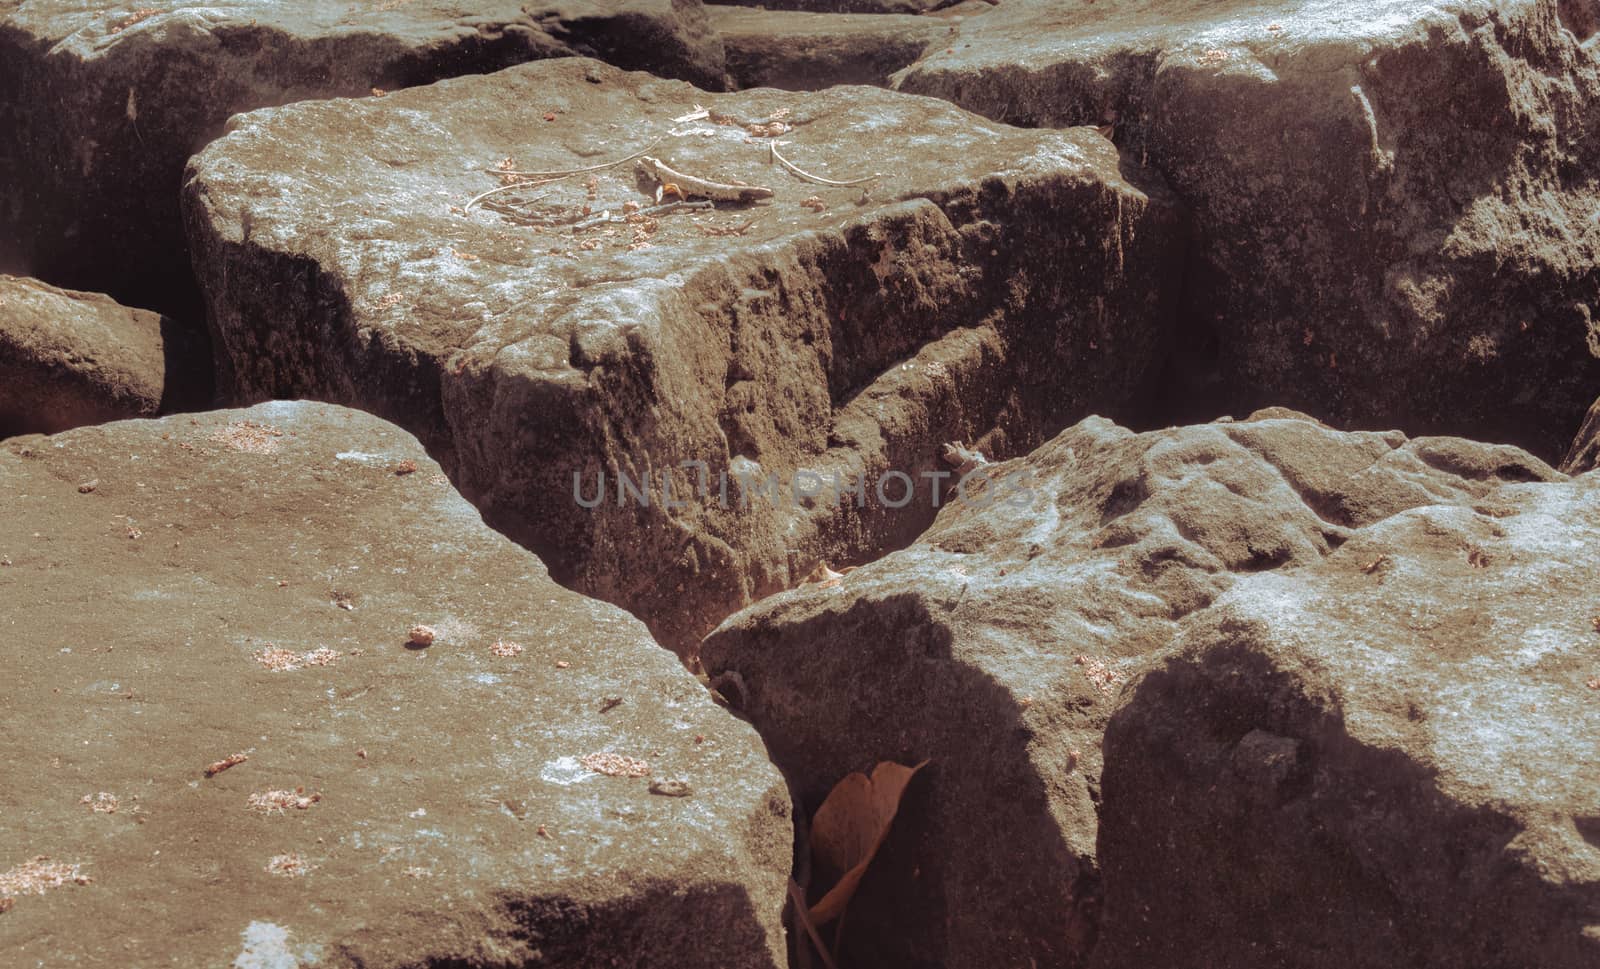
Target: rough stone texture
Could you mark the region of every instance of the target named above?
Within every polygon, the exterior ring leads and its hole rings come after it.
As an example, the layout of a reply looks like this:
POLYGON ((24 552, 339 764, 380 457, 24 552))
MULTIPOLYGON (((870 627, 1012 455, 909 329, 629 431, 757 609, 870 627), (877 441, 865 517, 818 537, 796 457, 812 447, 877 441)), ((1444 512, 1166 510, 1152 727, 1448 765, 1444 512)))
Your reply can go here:
POLYGON ((1272 403, 1299 407, 1341 424, 1402 427, 1413 433, 1453 433, 1520 444, 1556 461, 1600 385, 1600 189, 1600 78, 1595 0, 1349 0, 1073 2, 1007 0, 897 77, 900 90, 943 97, 1001 121, 1032 126, 1116 122, 1113 138, 1128 158, 1147 160, 1194 210, 1194 249, 1186 287, 1187 340, 1176 355, 1174 406, 1189 404, 1199 417, 1272 403))
MULTIPOLYGON (((914 14, 933 11, 954 5, 960 0, 761 0, 740 5, 778 10, 818 12, 873 14, 914 14)), ((715 0, 725 4, 728 0, 715 0)))
POLYGON ((1367 969, 1398 966, 1576 969, 1600 964, 1600 821, 1592 781, 1600 767, 1599 611, 1600 480, 1587 476, 1564 483, 1505 486, 1479 504, 1418 507, 1365 529, 1311 570, 1244 578, 1184 632, 1176 650, 1126 689, 1106 734, 1101 846, 1108 905, 1098 966, 1135 969, 1161 965, 1367 969), (1383 554, 1385 567, 1365 568, 1383 554))
POLYGON ((715 6, 708 8, 711 24, 724 42, 728 74, 738 88, 771 87, 793 90, 818 90, 837 84, 887 85, 890 75, 916 61, 930 44, 949 34, 951 27, 933 18, 908 16, 816 13, 715 6))
POLYGON ((484 73, 532 59, 582 53, 719 88, 723 81, 722 49, 698 0, 575 0, 545 3, 495 0, 464 5, 443 0, 387 0, 363 5, 311 0, 231 0, 199 6, 174 0, 143 0, 130 6, 92 0, 27 0, 0 5, 0 159, 9 175, 0 186, 0 270, 22 271, 61 284, 111 293, 123 301, 198 320, 177 205, 183 165, 235 112, 311 98, 356 97, 462 74, 484 73))
POLYGON ((1591 408, 1566 454, 1561 466, 1563 471, 1570 474, 1579 474, 1600 468, 1600 401, 1597 401, 1591 408))
POLYGON ((154 416, 165 405, 198 404, 209 398, 209 388, 185 387, 182 375, 208 365, 205 348, 187 341, 171 321, 153 312, 121 306, 105 295, 62 290, 33 279, 0 275, 0 437, 29 433, 52 433, 77 426, 126 418, 154 416))
POLYGON ((1087 411, 1113 408, 1136 393, 1165 346, 1178 238, 1172 206, 1125 181, 1111 145, 1091 131, 1034 132, 997 126, 941 102, 857 86, 798 96, 769 90, 725 95, 565 58, 362 101, 310 103, 243 115, 192 164, 184 202, 226 391, 241 401, 306 396, 356 404, 404 424, 437 450, 457 483, 494 525, 535 550, 564 582, 635 611, 667 642, 686 652, 728 613, 807 574, 815 562, 867 558, 911 540, 934 516, 928 489, 897 511, 872 494, 887 468, 914 476, 940 468, 943 442, 974 441, 990 455, 1017 454, 1087 411), (737 126, 687 121, 653 151, 680 171, 774 188, 770 203, 660 216, 659 225, 571 231, 584 208, 617 212, 655 190, 630 164, 584 177, 519 191, 529 203, 509 214, 461 205, 497 183, 484 169, 508 155, 524 170, 562 170, 623 158, 653 143, 696 105, 752 122, 788 110, 785 153, 798 165, 839 180, 885 172, 874 187, 832 188, 804 182, 769 164, 767 143, 737 126), (867 481, 866 501, 769 501, 738 480, 816 483, 800 472, 867 481), (617 498, 617 472, 649 477, 650 507, 617 498), (590 500, 604 471, 605 500, 593 510, 576 506, 574 475, 590 500), (680 462, 705 461, 709 488, 696 495, 700 475, 680 462), (663 476, 685 508, 663 506, 663 476))
POLYGON ((556 586, 537 559, 487 528, 407 433, 367 415, 321 404, 293 403, 13 439, 0 448, 0 628, 8 645, 0 787, 0 872, 40 855, 79 865, 92 884, 21 896, 0 918, 0 947, 9 965, 318 967, 783 966, 780 914, 791 855, 790 798, 752 729, 728 715, 631 616, 556 586), (656 777, 687 780, 690 797, 652 796, 647 778, 600 776, 578 760, 604 750, 649 761, 656 777), (272 673, 252 657, 272 646, 298 654, 327 647, 333 664, 272 673), (251 794, 297 791, 316 802, 268 814, 250 810, 251 794), (269 859, 296 852, 313 869, 300 878, 268 874, 269 859), (407 629, 422 622, 437 631, 430 649, 407 649, 407 629), (239 751, 249 760, 209 778, 202 769, 239 751), (519 655, 494 655, 499 640, 524 646, 519 655))
MULTIPOLYGON (((991 488, 950 503, 917 543, 849 574, 831 588, 815 584, 768 599, 728 620, 703 643, 701 659, 710 675, 739 672, 744 688, 727 687, 763 735, 802 805, 812 811, 843 774, 885 758, 909 764, 932 758, 911 787, 887 842, 849 912, 844 949, 860 966, 1084 966, 1100 932, 1101 870, 1096 858, 1102 760, 1098 747, 1120 678, 1169 643, 1182 623, 1250 572, 1312 568, 1375 522, 1420 505, 1468 505, 1492 493, 1499 483, 1560 477, 1522 450, 1444 438, 1407 439, 1399 433, 1340 433, 1289 411, 1273 410, 1247 420, 1135 434, 1099 417, 1079 423, 1027 457, 990 468, 991 488), (1023 478, 1031 472, 1033 501, 1021 502, 1023 478)), ((1146 806, 1153 815, 1168 810, 1154 772, 1146 806)), ((1231 966, 1177 958, 1144 965, 1231 966)), ((1207 923, 1173 917, 1173 931, 1207 923)))

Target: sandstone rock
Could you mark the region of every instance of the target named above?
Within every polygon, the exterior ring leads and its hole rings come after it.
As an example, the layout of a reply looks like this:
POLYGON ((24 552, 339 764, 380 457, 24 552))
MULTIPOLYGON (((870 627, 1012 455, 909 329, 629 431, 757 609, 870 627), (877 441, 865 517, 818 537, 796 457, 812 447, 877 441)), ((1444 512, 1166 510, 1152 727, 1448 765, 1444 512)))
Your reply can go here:
POLYGON ((1600 533, 1600 483, 1586 477, 1563 483, 1504 486, 1478 504, 1421 506, 1370 526, 1311 569, 1243 578, 1185 630, 1175 649, 1127 687, 1106 734, 1100 848, 1108 902, 1097 966, 1351 967, 1466 966, 1487 969, 1588 967, 1600 963, 1600 835, 1592 779, 1600 765, 1600 663, 1596 659, 1600 533))
POLYGON ((1195 230, 1185 309, 1191 339, 1178 349, 1174 404, 1202 396, 1196 416, 1283 402, 1336 422, 1508 441, 1557 460, 1600 384, 1600 303, 1600 130, 1591 122, 1600 105, 1594 2, 1462 0, 1434 3, 1287 0, 1199 5, 1173 0, 1087 4, 1007 0, 896 78, 901 90, 943 97, 1003 122, 1029 125, 1114 124, 1113 138, 1128 158, 1149 161, 1193 209, 1195 230))
MULTIPOLYGON (((954 5, 959 0, 760 0, 745 5, 773 10, 870 14, 913 14, 930 12, 954 5)), ((714 0, 725 5, 730 0, 714 0)))
POLYGON ((196 417, 118 423, 0 446, 0 627, 8 646, 0 782, 0 887, 20 864, 42 855, 93 881, 16 898, 0 921, 0 944, 9 964, 362 967, 560 965, 771 967, 784 965, 780 914, 791 855, 790 798, 752 729, 727 715, 634 618, 556 586, 538 560, 487 528, 409 435, 368 415, 320 404, 284 403, 196 417), (649 778, 598 774, 635 772, 628 757, 693 786, 689 797, 652 796, 649 778), (407 649, 407 629, 422 621, 438 631, 429 649, 407 649))
POLYGON ((960 439, 1003 457, 1031 447, 1068 420, 1134 397, 1165 344, 1178 239, 1173 208, 1123 179, 1112 146, 1091 131, 1039 132, 1000 127, 937 101, 859 87, 800 96, 768 90, 721 96, 587 61, 564 58, 392 94, 381 100, 306 103, 243 115, 192 163, 184 203, 226 392, 242 401, 303 396, 354 404, 398 421, 428 442, 491 523, 537 551, 560 580, 632 610, 681 651, 750 599, 791 585, 819 562, 865 558, 912 539, 935 514, 922 472, 944 471, 941 446, 960 439), (773 190, 773 199, 574 230, 574 221, 650 202, 657 183, 631 164, 465 204, 498 183, 490 173, 503 158, 527 172, 598 166, 646 150, 676 171, 773 190), (798 166, 839 181, 884 173, 872 185, 838 188, 804 182, 769 161, 769 141, 749 132, 785 126, 783 153, 798 166), (784 496, 827 482, 866 482, 862 498, 760 498, 757 487, 775 474, 784 496), (647 481, 648 508, 619 487, 618 473, 647 481), (910 475, 920 492, 898 508, 902 487, 887 471, 910 475), (680 121, 703 104, 721 121, 680 121))
POLYGON ((816 90, 839 84, 887 85, 890 75, 916 61, 928 46, 947 34, 950 27, 934 19, 910 16, 817 13, 718 6, 708 8, 711 23, 725 46, 728 73, 738 88, 771 87, 794 90, 816 90))
POLYGON ((722 49, 697 0, 580 0, 540 3, 500 0, 463 5, 435 0, 395 0, 349 5, 307 0, 230 0, 198 6, 173 0, 142 0, 137 4, 31 0, 0 5, 0 157, 10 175, 0 187, 0 239, 13 242, 13 252, 0 242, 0 270, 17 269, 63 284, 112 293, 124 301, 199 320, 177 206, 183 165, 235 112, 311 98, 360 97, 460 74, 484 73, 532 59, 585 54, 716 87, 723 83, 722 49))
MULTIPOLYGON (((949 504, 918 542, 841 578, 772 597, 728 620, 703 643, 702 662, 714 677, 734 670, 744 685, 732 697, 762 733, 800 802, 813 811, 839 778, 876 760, 931 761, 911 786, 889 837, 849 911, 844 950, 861 966, 1085 965, 1100 933, 1101 862, 1096 859, 1103 762, 1099 744, 1119 687, 1140 661, 1164 649, 1183 623, 1251 572, 1311 569, 1376 523, 1417 505, 1466 506, 1492 495, 1503 482, 1560 477, 1523 451, 1449 439, 1408 440, 1398 433, 1341 433, 1282 410, 1243 421, 1135 434, 1098 417, 1081 422, 1022 460, 989 466, 991 484, 949 504)), ((1153 772, 1147 811, 1168 810, 1153 772)), ((1173 959, 1156 965, 1226 965, 1173 959)))
POLYGON ((52 433, 85 424, 156 415, 165 402, 169 407, 182 403, 197 404, 209 397, 209 389, 185 385, 185 376, 206 364, 204 348, 192 346, 170 321, 153 312, 123 307, 104 295, 63 290, 36 280, 0 274, 0 437, 26 433, 52 433))
POLYGON ((1600 468, 1600 400, 1591 408, 1566 454, 1561 466, 1562 471, 1571 474, 1579 474, 1600 468))

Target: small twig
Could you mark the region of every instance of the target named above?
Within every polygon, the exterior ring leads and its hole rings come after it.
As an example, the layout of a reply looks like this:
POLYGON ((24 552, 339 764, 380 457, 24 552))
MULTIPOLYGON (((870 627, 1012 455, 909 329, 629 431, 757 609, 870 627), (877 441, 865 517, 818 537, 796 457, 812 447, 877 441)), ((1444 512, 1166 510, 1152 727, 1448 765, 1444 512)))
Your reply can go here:
MULTIPOLYGON (((678 210, 696 210, 713 209, 715 206, 713 202, 706 200, 696 201, 677 200, 651 207, 629 214, 640 216, 650 216, 663 214, 678 210)), ((619 216, 609 211, 605 211, 595 217, 573 224, 572 229, 576 231, 581 229, 603 224, 627 221, 627 215, 619 216)))
POLYGON ((813 183, 834 187, 849 187, 865 183, 883 177, 882 173, 876 173, 860 178, 849 180, 834 180, 814 175, 801 169, 783 157, 777 150, 780 142, 774 141, 768 143, 771 157, 786 169, 796 176, 813 183))
POLYGON ((634 160, 648 153, 665 141, 667 136, 663 135, 639 151, 618 160, 596 165, 573 169, 543 172, 530 172, 502 169, 484 169, 484 171, 499 175, 505 175, 543 179, 555 179, 604 170, 618 166, 634 160))
POLYGON ((515 182, 492 189, 480 194, 469 201, 463 207, 463 213, 467 212, 477 203, 489 196, 502 192, 518 188, 537 187, 558 179, 550 179, 543 181, 535 181, 515 182))
POLYGON ((809 916, 809 911, 798 885, 791 877, 789 881, 789 893, 796 915, 796 919, 805 930, 828 969, 837 969, 837 966, 829 954, 809 916))
POLYGON ((657 181, 664 185, 670 183, 678 188, 681 195, 692 196, 723 201, 745 202, 772 197, 775 193, 769 188, 716 182, 679 172, 667 166, 656 158, 645 156, 640 159, 657 181))
POLYGON ((615 221, 621 220, 609 211, 604 211, 598 215, 588 219, 574 223, 571 227, 573 232, 588 228, 609 223, 615 221))
POLYGON ((752 219, 735 226, 711 226, 701 225, 701 229, 706 235, 716 237, 742 236, 759 224, 756 220, 752 219))

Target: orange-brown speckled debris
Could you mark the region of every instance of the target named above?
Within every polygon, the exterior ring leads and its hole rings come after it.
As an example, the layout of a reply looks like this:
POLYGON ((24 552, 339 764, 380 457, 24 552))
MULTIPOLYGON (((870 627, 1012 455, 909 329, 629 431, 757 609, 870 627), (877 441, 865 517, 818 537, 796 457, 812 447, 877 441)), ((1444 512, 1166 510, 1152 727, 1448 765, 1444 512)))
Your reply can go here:
POLYGON ((70 882, 81 885, 91 884, 92 879, 80 873, 80 864, 71 864, 52 861, 49 857, 40 855, 31 860, 0 873, 0 896, 10 896, 32 894, 39 895, 70 882))
POLYGON ((598 752, 584 756, 579 762, 589 770, 609 776, 622 777, 642 777, 649 776, 651 769, 649 762, 611 752, 598 752))
POLYGON ((317 867, 308 863, 296 852, 273 856, 263 868, 267 873, 283 877, 302 877, 308 874, 317 867))

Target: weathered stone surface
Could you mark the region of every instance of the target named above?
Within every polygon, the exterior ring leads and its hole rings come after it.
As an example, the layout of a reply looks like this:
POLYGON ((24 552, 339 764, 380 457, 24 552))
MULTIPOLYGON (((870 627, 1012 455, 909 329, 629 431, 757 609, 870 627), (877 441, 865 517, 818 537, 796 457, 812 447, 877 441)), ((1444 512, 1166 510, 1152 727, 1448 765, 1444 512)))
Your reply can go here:
POLYGON ((1153 966, 1312 967, 1472 966, 1476 969, 1573 968, 1600 965, 1600 825, 1592 783, 1600 763, 1600 674, 1595 577, 1600 568, 1600 480, 1588 475, 1565 483, 1502 486, 1477 505, 1420 506, 1365 529, 1312 569, 1244 578, 1184 631, 1175 651, 1127 687, 1107 730, 1100 848, 1108 901, 1098 966, 1129 969, 1153 966))
POLYGON ((708 8, 710 22, 724 43, 728 73, 738 88, 771 87, 793 90, 818 90, 837 84, 887 85, 890 75, 916 61, 930 44, 947 35, 952 28, 937 19, 909 16, 817 13, 715 6, 708 8))
POLYGON ((1345 425, 1401 426, 1412 433, 1450 433, 1520 444, 1556 461, 1600 385, 1600 303, 1600 127, 1600 76, 1594 0, 1448 0, 1438 3, 1302 0, 1197 4, 1176 0, 1086 3, 1007 0, 896 78, 901 90, 940 96, 1006 123, 1047 125, 1116 123, 1113 137, 1128 158, 1147 160, 1194 210, 1195 235, 1185 307, 1191 339, 1181 347, 1174 402, 1200 396, 1199 417, 1279 402, 1345 425))
POLYGON ((1597 401, 1590 409, 1583 423, 1568 450, 1561 466, 1563 471, 1570 474, 1579 474, 1600 468, 1600 401, 1597 401))
POLYGON ((184 202, 226 391, 243 401, 305 396, 357 404, 400 422, 427 441, 489 521, 537 551, 561 580, 632 610, 681 651, 750 599, 789 586, 821 559, 840 564, 910 541, 935 514, 926 486, 902 509, 891 478, 881 502, 873 493, 888 468, 912 476, 942 468, 942 443, 973 440, 991 456, 1023 452, 1071 419, 1134 397, 1165 346, 1178 238, 1173 207, 1123 179, 1113 147, 1091 131, 1034 132, 995 125, 938 101, 856 86, 800 96, 767 90, 725 96, 572 58, 397 93, 381 100, 308 103, 243 115, 192 164, 184 202), (572 220, 649 200, 655 186, 630 165, 520 191, 528 203, 505 213, 462 205, 497 182, 485 171, 507 155, 525 171, 572 169, 627 157, 652 145, 661 160, 683 172, 773 188, 770 202, 573 232, 572 220), (786 155, 801 167, 842 180, 884 172, 872 187, 833 188, 804 182, 768 162, 768 144, 737 125, 681 121, 699 103, 724 118, 755 122, 784 112, 786 155), (866 481, 866 499, 768 501, 737 480, 814 483, 805 473, 866 481), (618 496, 618 472, 649 479, 649 508, 618 496), (601 472, 607 489, 598 508, 577 507, 574 476, 592 501, 601 472), (685 507, 665 507, 662 477, 685 507))
POLYGON ((77 426, 126 418, 154 416, 165 404, 201 403, 209 397, 209 387, 184 386, 185 375, 208 365, 204 346, 194 346, 170 321, 153 312, 121 306, 105 295, 63 290, 32 279, 0 274, 0 437, 26 433, 52 433, 77 426))
POLYGON ((15 865, 44 854, 94 880, 16 899, 0 919, 0 945, 8 965, 309 967, 518 966, 783 966, 782 904, 791 851, 790 798, 753 731, 727 714, 631 616, 556 586, 537 559, 487 528, 409 435, 368 415, 320 404, 284 403, 193 417, 121 423, 5 442, 0 458, 0 630, 7 644, 0 792, 0 885, 15 865), (649 777, 600 776, 580 761, 604 751, 648 761, 655 778, 688 781, 690 797, 652 796, 649 777), (408 629, 422 623, 436 631, 431 648, 407 649, 408 629), (237 752, 249 759, 211 777, 203 769, 237 752), (304 668, 270 672, 273 647, 304 668))
MULTIPOLYGON (((954 5, 959 0, 761 0, 740 5, 777 10, 871 14, 913 14, 933 11, 954 5)), ((730 0, 713 0, 720 4, 727 4, 730 0)))
MULTIPOLYGON (((850 908, 844 948, 861 966, 1085 966, 1100 931, 1101 866, 1096 851, 1103 761, 1099 745, 1119 683, 1141 661, 1166 647, 1183 622, 1251 572, 1313 568, 1373 523, 1420 505, 1468 505, 1493 493, 1502 481, 1560 477, 1526 452, 1452 439, 1407 439, 1399 433, 1341 433, 1281 409, 1248 420, 1135 434, 1098 417, 1081 422, 1026 458, 990 467, 994 502, 982 508, 984 490, 948 505, 917 543, 854 571, 832 586, 810 585, 769 599, 729 619, 704 642, 701 657, 709 674, 739 673, 744 688, 725 687, 755 724, 809 811, 844 774, 881 759, 910 763, 932 758, 911 787, 884 848, 850 908), (1030 472, 1032 502, 998 500, 1002 491, 1017 499, 1030 472)), ((1149 812, 1168 810, 1152 773, 1149 812)), ((1177 959, 1155 965, 1230 965, 1177 959)))
POLYGON ((538 3, 496 0, 463 5, 442 0, 383 0, 374 4, 345 4, 311 0, 231 0, 199 6, 174 0, 142 0, 132 7, 98 0, 26 0, 0 5, 0 159, 9 175, 0 185, 0 270, 21 270, 61 284, 111 293, 123 301, 198 320, 177 204, 184 163, 236 112, 311 98, 356 97, 462 74, 484 73, 532 59, 585 54, 718 88, 723 83, 722 49, 698 0, 578 0, 538 3))

